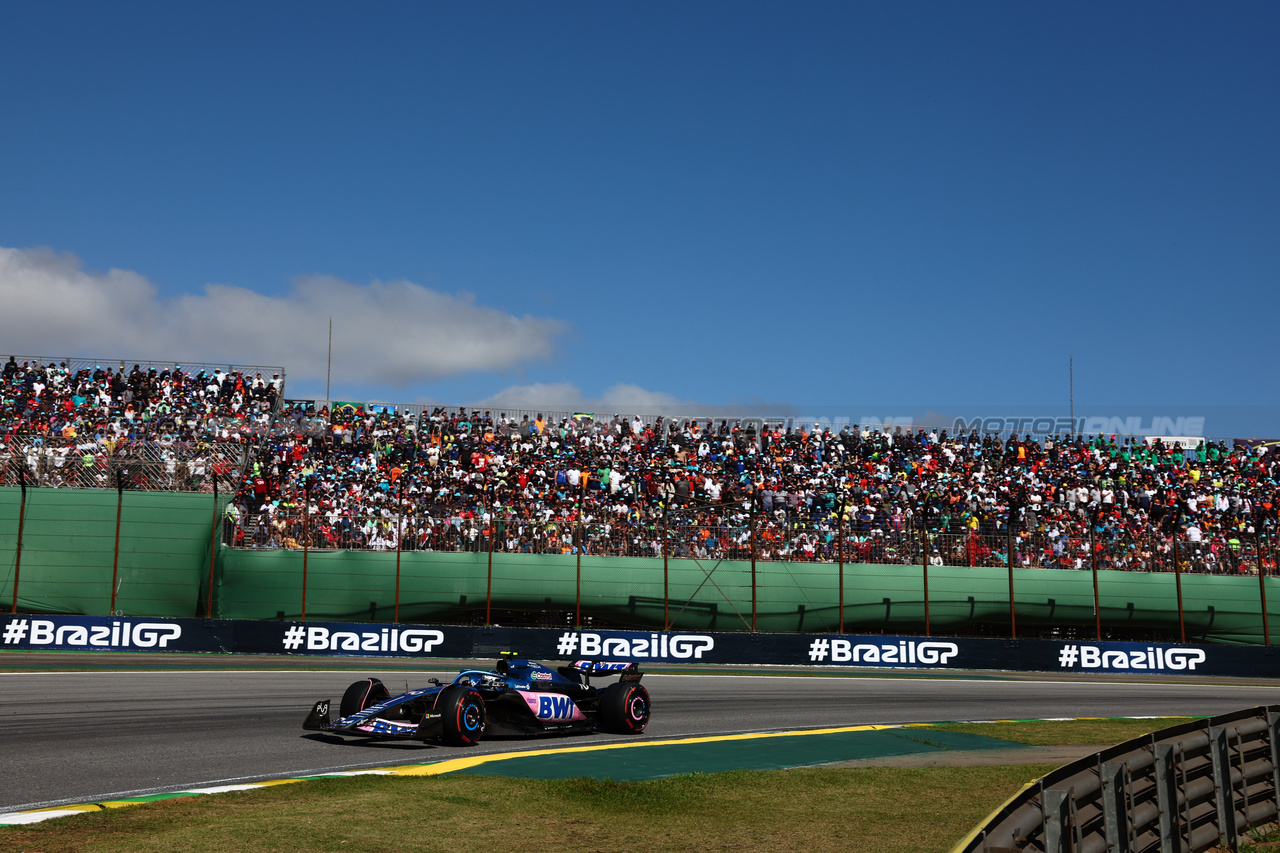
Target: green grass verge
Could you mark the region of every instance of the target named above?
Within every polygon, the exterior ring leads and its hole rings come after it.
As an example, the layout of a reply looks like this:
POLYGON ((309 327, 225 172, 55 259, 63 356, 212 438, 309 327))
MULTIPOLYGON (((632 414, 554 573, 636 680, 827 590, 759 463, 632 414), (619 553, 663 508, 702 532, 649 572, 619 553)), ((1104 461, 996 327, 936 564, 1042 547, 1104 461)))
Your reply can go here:
POLYGON ((980 735, 1024 744, 1044 746, 1081 744, 1106 746, 1120 743, 1153 731, 1189 722, 1193 718, 1178 717, 1172 718, 1127 720, 1106 718, 1063 721, 1018 721, 930 726, 926 728, 980 735))
POLYGON ((1280 829, 1274 824, 1247 831, 1241 836, 1239 846, 1239 853, 1274 853, 1280 849, 1280 829))
POLYGON ((538 844, 579 851, 863 851, 879 853, 946 851, 989 812, 1028 781, 1053 769, 1049 764, 1006 767, 811 769, 686 775, 646 782, 624 783, 581 779, 549 781, 470 776, 332 779, 244 792, 171 800, 0 830, 0 848, 7 850, 166 853, 176 850, 257 853, 261 851, 402 851, 515 850, 538 844))

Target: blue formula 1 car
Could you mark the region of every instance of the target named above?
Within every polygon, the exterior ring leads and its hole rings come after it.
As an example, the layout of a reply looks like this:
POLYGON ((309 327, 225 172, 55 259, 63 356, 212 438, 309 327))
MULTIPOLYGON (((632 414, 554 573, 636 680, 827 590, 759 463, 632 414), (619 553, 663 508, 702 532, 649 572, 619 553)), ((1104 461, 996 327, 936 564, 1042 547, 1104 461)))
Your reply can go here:
POLYGON ((338 709, 338 719, 332 719, 332 700, 317 701, 302 726, 308 730, 373 737, 399 737, 465 747, 476 743, 485 735, 536 735, 604 731, 620 734, 640 734, 646 727, 650 714, 650 699, 636 663, 581 660, 554 670, 531 660, 503 656, 492 671, 464 670, 448 684, 429 678, 431 686, 392 696, 379 679, 367 678, 352 684, 345 692, 338 709), (617 676, 618 680, 601 687, 591 686, 591 678, 617 676))

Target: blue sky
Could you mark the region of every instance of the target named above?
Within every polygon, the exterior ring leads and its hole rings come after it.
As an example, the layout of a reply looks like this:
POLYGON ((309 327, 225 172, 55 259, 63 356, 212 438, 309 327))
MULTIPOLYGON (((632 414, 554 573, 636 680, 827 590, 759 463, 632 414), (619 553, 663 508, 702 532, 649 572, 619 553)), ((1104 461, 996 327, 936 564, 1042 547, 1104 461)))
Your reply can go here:
POLYGON ((327 316, 335 314, 335 397, 409 401, 546 400, 546 405, 781 404, 808 410, 1066 405, 1068 357, 1074 357, 1076 405, 1165 407, 1173 415, 1215 406, 1274 407, 1280 228, 1280 7, 1274 4, 741 3, 9 4, 0 12, 0 290, 11 306, 0 321, 0 350, 286 365, 293 394, 324 395, 327 316))

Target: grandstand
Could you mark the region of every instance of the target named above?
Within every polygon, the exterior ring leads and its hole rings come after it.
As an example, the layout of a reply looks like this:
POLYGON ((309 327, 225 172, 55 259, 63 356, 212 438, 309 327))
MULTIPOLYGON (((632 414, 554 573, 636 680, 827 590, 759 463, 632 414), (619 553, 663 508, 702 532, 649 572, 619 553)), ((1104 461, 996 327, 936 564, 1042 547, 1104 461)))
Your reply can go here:
POLYGON ((301 547, 379 550, 486 550, 652 557, 662 555, 665 529, 669 556, 688 557, 803 561, 843 559, 866 563, 913 563, 926 554, 939 565, 1013 565, 1061 568, 1169 569, 1178 542, 1184 569, 1216 573, 1254 572, 1275 557, 1259 544, 1275 526, 1275 459, 1210 440, 1194 450, 1133 437, 999 437, 975 433, 950 437, 945 430, 804 429, 632 416, 547 415, 439 408, 427 413, 402 408, 285 404, 280 421, 296 423, 297 431, 275 430, 260 443, 237 500, 241 521, 230 544, 256 548, 301 547))
POLYGON ((0 485, 14 485, 22 478, 37 486, 212 491, 216 477, 235 483, 251 450, 278 417, 284 382, 284 368, 137 361, 128 369, 125 362, 10 356, 0 371, 0 485))
POLYGON ((1207 440, 1194 449, 1133 436, 950 434, 940 429, 805 425, 765 419, 708 419, 456 408, 285 400, 283 368, 114 362, 10 357, 0 387, 0 484, 183 491, 235 491, 223 543, 232 548, 403 551, 481 551, 807 562, 909 563, 1157 571, 1183 570, 1234 575, 1274 569, 1278 458, 1250 445, 1207 440))

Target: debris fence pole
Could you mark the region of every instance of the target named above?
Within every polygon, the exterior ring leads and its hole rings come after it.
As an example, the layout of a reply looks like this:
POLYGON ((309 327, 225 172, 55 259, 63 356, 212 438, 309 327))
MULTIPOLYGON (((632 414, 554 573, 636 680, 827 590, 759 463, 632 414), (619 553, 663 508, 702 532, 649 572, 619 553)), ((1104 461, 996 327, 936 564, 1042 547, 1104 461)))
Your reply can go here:
POLYGON ((123 485, 118 468, 115 473, 118 497, 113 556, 113 572, 111 590, 111 601, 109 615, 116 615, 118 572, 118 559, 123 497, 123 485))
POLYGON ((218 534, 222 519, 219 507, 218 479, 215 471, 213 478, 214 514, 210 546, 208 587, 206 613, 206 618, 214 618, 213 591, 216 560, 218 534))
POLYGON ((18 468, 21 491, 15 559, 15 566, 11 612, 16 614, 18 601, 18 587, 20 574, 26 499, 27 491, 25 472, 25 467, 18 468))
POLYGON ((756 525, 755 518, 755 502, 753 496, 751 505, 750 518, 751 566, 751 586, 752 608, 751 630, 754 634, 757 630, 757 579, 756 558, 757 560, 755 529, 756 525))
POLYGON ((1012 509, 1010 515, 1007 527, 1007 556, 1010 622, 1011 626, 1011 638, 1016 640, 1017 636, 1014 585, 1014 567, 1013 524, 1012 509))
POLYGON ((399 624, 399 606, 401 579, 401 566, 402 544, 404 533, 404 508, 403 486, 401 482, 399 490, 399 520, 397 540, 395 586, 393 612, 393 622, 399 624))
POLYGON ((580 627, 582 623, 581 614, 581 563, 583 540, 581 504, 579 499, 578 514, 575 527, 576 574, 575 585, 575 619, 574 624, 575 628, 580 627))
POLYGON ((493 522, 492 513, 492 502, 486 488, 485 500, 489 507, 490 511, 490 523, 487 571, 487 580, 485 626, 492 625, 491 614, 492 588, 493 548, 493 533, 492 526, 493 522))
POLYGON ((1178 539, 1176 531, 1173 537, 1173 554, 1175 573, 1175 578, 1178 612, 1178 618, 1180 630, 1180 642, 1186 644, 1186 635, 1183 602, 1181 572, 1178 544, 1178 539))
POLYGON ((664 631, 670 631, 669 610, 669 572, 668 549, 668 535, 669 509, 668 505, 664 500, 663 511, 662 546, 663 568, 663 583, 664 593, 663 597, 664 619, 664 631))
POLYGON ((301 621, 306 621, 307 583, 309 546, 309 484, 305 484, 303 491, 304 502, 303 509, 303 543, 302 587, 301 592, 301 621))
POLYGON ((1261 614, 1264 633, 1264 642, 1265 646, 1270 646, 1269 633, 1269 618, 1266 595, 1266 573, 1262 557, 1261 530, 1255 533, 1255 546, 1256 558, 1259 580, 1261 614))
POLYGON ((837 519, 838 580, 839 633, 844 634, 844 618, 845 614, 844 599, 844 582, 843 521, 845 504, 842 498, 837 519))
POLYGON ((1099 584, 1096 539, 1096 519, 1090 525, 1090 544, 1095 621, 1096 640, 1101 641, 1099 584))
POLYGON ((926 637, 931 636, 931 628, 928 573, 929 569, 929 542, 927 526, 922 523, 921 528, 922 574, 925 632, 926 637))

